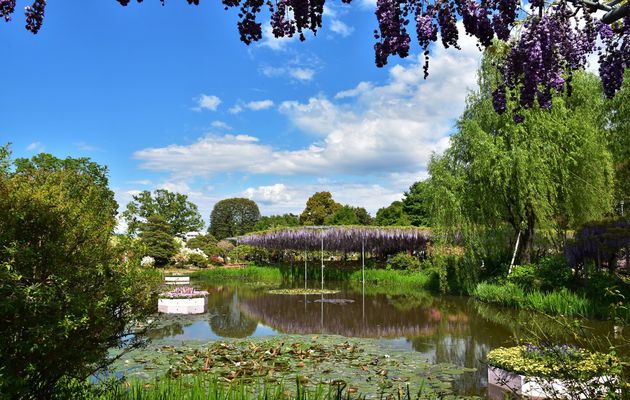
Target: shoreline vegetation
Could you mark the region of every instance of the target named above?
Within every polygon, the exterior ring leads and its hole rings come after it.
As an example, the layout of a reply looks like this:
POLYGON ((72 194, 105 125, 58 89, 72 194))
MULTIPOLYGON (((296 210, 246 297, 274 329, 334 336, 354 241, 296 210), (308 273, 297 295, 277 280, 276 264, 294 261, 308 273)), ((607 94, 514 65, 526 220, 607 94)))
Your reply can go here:
MULTIPOLYGON (((627 322, 629 315, 612 315, 604 299, 593 299, 584 293, 576 292, 562 286, 553 290, 526 290, 513 282, 501 283, 479 282, 468 295, 477 301, 498 306, 537 312, 552 315, 581 318, 593 318, 603 320, 622 317, 627 322)), ((198 283, 206 284, 231 282, 249 284, 280 285, 284 283, 302 282, 303 271, 295 268, 299 275, 293 276, 289 266, 260 266, 250 263, 250 265, 240 268, 217 268, 190 271, 189 276, 198 283)), ((438 273, 431 269, 403 270, 365 268, 366 291, 381 287, 438 292, 438 273)), ((325 282, 348 282, 350 286, 359 290, 362 281, 363 273, 360 269, 334 274, 329 270, 325 270, 326 275, 332 275, 333 279, 328 279, 325 275, 325 282)), ((321 275, 311 272, 315 280, 319 280, 321 275)), ((315 273, 320 268, 310 267, 315 273)))

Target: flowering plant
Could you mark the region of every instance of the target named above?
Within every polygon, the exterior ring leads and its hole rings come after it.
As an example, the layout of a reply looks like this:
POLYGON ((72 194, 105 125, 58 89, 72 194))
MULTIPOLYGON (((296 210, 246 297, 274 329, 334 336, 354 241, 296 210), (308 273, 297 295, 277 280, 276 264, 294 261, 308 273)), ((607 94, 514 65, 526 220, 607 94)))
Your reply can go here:
POLYGON ((189 286, 181 286, 160 295, 160 298, 173 299, 182 299, 197 298, 206 297, 209 293, 206 291, 201 291, 189 286))
POLYGON ((490 351, 487 356, 487 363, 492 366, 500 368, 518 374, 535 377, 547 377, 577 380, 585 380, 600 376, 617 376, 620 372, 620 361, 615 355, 594 352, 568 345, 543 345, 518 346, 506 348, 498 348, 490 351))
POLYGON ((154 266, 155 262, 155 260, 153 257, 149 256, 144 256, 146 257, 143 257, 140 263, 142 267, 150 267, 154 266))

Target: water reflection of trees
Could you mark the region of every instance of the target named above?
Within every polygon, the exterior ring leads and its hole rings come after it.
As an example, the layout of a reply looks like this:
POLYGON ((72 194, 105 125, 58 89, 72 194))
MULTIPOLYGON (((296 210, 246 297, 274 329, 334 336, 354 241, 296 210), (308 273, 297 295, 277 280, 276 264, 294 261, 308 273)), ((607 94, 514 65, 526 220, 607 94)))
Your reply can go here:
POLYGON ((343 304, 320 303, 321 297, 317 295, 265 295, 241 301, 241 309, 250 316, 281 332, 302 334, 317 333, 334 334, 355 337, 384 337, 388 338, 432 335, 435 331, 434 314, 431 307, 395 307, 401 301, 398 297, 390 298, 384 295, 367 296, 363 298, 361 293, 345 293, 323 298, 345 298, 354 302, 343 304))
POLYGON ((147 330, 145 336, 153 340, 179 335, 184 333, 184 327, 181 323, 177 322, 173 322, 147 330))
POLYGON ((233 338, 242 338, 250 336, 255 332, 258 322, 244 314, 239 306, 239 289, 223 287, 221 291, 214 291, 209 294, 209 314, 210 312, 209 324, 213 332, 219 336, 233 338))
POLYGON ((511 343, 510 331, 503 326, 486 320, 478 315, 472 303, 460 298, 456 299, 447 299, 437 302, 436 306, 442 313, 437 324, 436 333, 428 337, 417 337, 409 340, 413 348, 424 355, 432 363, 450 363, 462 366, 476 368, 475 372, 466 373, 452 383, 459 394, 473 394, 482 392, 487 386, 487 372, 485 366, 482 362, 489 351, 493 348, 511 343))

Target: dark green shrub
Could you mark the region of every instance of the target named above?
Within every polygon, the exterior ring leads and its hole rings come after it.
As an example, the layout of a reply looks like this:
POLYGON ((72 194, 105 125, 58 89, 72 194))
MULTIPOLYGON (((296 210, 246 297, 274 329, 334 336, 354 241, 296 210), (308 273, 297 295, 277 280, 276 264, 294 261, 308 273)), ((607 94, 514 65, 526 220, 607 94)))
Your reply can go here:
POLYGON ((551 257, 546 257, 541 259, 537 264, 537 275, 540 281, 540 290, 548 291, 571 286, 572 280, 572 273, 564 258, 556 256, 551 257))
POLYGON ((398 253, 390 259, 387 265, 387 269, 404 270, 416 270, 420 268, 420 262, 417 257, 416 257, 405 252, 398 253))
POLYGON ((514 266, 511 274, 507 277, 507 281, 511 283, 527 289, 540 289, 541 284, 537 268, 533 265, 527 264, 529 265, 520 265, 514 266))

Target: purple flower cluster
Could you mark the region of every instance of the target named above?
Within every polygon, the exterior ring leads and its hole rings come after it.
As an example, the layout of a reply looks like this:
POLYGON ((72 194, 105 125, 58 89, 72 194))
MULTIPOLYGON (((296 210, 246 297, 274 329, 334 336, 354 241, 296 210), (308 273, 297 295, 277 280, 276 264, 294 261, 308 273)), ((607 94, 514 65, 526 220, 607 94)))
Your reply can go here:
MULTIPOLYGON (((600 23, 598 27, 598 33, 603 45, 603 49, 599 49, 599 71, 603 86, 604 93, 608 98, 612 98, 621 87, 624 79, 624 70, 630 67, 630 10, 624 19, 623 23, 618 29, 616 34, 609 25, 600 23)), ((625 5, 630 8, 630 2, 625 5)))
POLYGON ((182 286, 161 295, 160 297, 163 298, 175 299, 182 298, 194 298, 205 297, 209 294, 207 291, 203 291, 197 290, 195 288, 187 286, 182 286))
POLYGON ((401 1, 397 0, 377 0, 377 8, 375 13, 379 24, 380 36, 380 41, 374 45, 375 53, 375 62, 378 67, 382 67, 387 64, 389 55, 398 55, 403 58, 409 55, 410 41, 410 37, 406 29, 406 26, 409 22, 404 13, 408 12, 401 10, 401 1))
MULTIPOLYGON (((570 95, 570 79, 573 71, 584 68, 587 62, 587 56, 594 51, 597 35, 596 24, 588 13, 579 14, 562 4, 548 8, 542 17, 532 16, 525 20, 521 34, 511 47, 507 57, 500 67, 509 98, 517 104, 512 111, 516 123, 524 121, 519 110, 533 107, 536 103, 543 109, 552 109, 552 97, 554 93, 561 93, 566 89, 570 95)), ((503 92, 496 92, 493 103, 495 109, 499 114, 506 110, 503 92)))
POLYGON ((564 358, 578 358, 582 356, 581 350, 577 347, 572 345, 562 344, 550 344, 534 345, 528 344, 525 349, 527 355, 531 357, 541 357, 564 358))
POLYGON ((0 18, 4 18, 7 23, 11 20, 11 14, 15 11, 16 1, 14 0, 0 0, 0 18))
POLYGON ((46 0, 35 0, 32 5, 25 8, 26 24, 26 29, 30 31, 34 34, 38 32, 42 25, 43 21, 46 4, 46 0))
POLYGON ((345 251, 352 252, 359 251, 364 247, 366 251, 378 253, 393 253, 397 251, 415 249, 419 250, 424 248, 431 238, 428 231, 416 228, 386 228, 364 227, 345 227, 337 226, 333 227, 312 228, 308 227, 298 228, 290 228, 262 233, 254 233, 238 238, 239 243, 258 247, 281 250, 291 249, 301 251, 305 250, 314 251, 321 249, 322 239, 326 250, 345 251))

